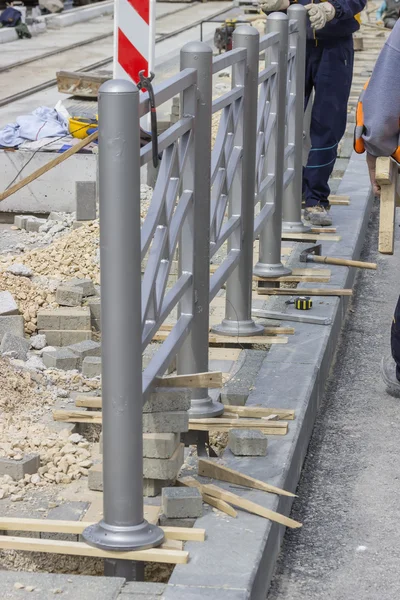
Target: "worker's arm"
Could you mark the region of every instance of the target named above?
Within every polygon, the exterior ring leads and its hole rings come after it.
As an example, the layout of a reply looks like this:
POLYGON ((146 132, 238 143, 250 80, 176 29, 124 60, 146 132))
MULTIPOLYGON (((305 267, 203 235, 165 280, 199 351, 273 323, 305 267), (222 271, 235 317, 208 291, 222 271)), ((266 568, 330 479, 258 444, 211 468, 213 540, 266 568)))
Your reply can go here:
POLYGON ((356 15, 362 12, 366 5, 366 0, 329 0, 330 4, 334 7, 335 11, 335 18, 340 20, 352 18, 356 15))
POLYGON ((389 156, 396 151, 399 141, 400 91, 400 20, 399 20, 379 56, 363 99, 363 106, 365 131, 363 138, 368 153, 373 156, 389 156))

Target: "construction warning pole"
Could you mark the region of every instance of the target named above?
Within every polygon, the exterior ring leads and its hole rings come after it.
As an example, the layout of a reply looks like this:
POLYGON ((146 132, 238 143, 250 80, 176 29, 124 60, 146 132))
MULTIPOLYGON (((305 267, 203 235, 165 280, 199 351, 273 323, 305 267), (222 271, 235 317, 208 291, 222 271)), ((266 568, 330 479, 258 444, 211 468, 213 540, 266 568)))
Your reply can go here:
MULTIPOLYGON (((83 536, 86 542, 102 549, 120 551, 150 548, 161 544, 164 537, 162 530, 144 520, 143 505, 143 465, 141 305, 140 158, 139 123, 139 91, 132 81, 112 80, 102 84, 99 93, 99 184, 100 212, 100 255, 102 300, 102 386, 103 448, 103 520, 85 529, 83 536)), ((108 570, 109 574, 132 578, 132 562, 115 560, 108 570)))
POLYGON ((289 160, 290 166, 293 170, 293 177, 284 192, 283 199, 283 218, 282 231, 287 232, 308 232, 312 228, 304 224, 301 219, 303 164, 303 142, 304 120, 305 74, 306 50, 307 22, 307 12, 301 4, 293 4, 288 9, 287 14, 290 21, 295 21, 297 25, 297 31, 289 36, 290 49, 295 52, 294 67, 290 84, 290 94, 295 100, 288 116, 288 121, 289 144, 293 145, 294 151, 289 160))

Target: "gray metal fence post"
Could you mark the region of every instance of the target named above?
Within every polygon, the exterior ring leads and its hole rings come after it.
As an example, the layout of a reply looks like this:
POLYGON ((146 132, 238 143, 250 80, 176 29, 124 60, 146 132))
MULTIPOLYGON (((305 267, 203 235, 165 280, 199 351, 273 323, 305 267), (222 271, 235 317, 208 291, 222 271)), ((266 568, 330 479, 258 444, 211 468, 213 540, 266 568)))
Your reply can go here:
MULTIPOLYGON (((197 69, 197 89, 188 89, 183 93, 182 104, 182 115, 193 115, 195 119, 194 134, 194 146, 183 176, 182 188, 188 187, 194 190, 194 228, 192 232, 194 261, 193 269, 195 302, 194 316, 191 331, 178 354, 177 361, 177 373, 182 374, 208 372, 209 332, 210 225, 211 146, 212 88, 212 49, 204 42, 189 42, 181 50, 181 69, 192 68, 197 69)), ((211 400, 207 389, 194 389, 192 397, 191 407, 189 414, 199 418, 217 416, 223 413, 224 408, 222 403, 211 400)), ((184 257, 179 252, 180 271, 184 270, 184 257)), ((190 236, 190 232, 184 230, 182 234, 183 240, 180 250, 184 247, 184 236, 190 236)))
POLYGON ((303 149, 304 109, 305 79, 306 43, 307 13, 302 4, 294 4, 289 7, 287 13, 289 19, 297 22, 298 32, 290 37, 291 45, 295 52, 295 65, 290 93, 295 95, 294 105, 289 116, 289 143, 294 144, 294 154, 289 158, 290 166, 294 171, 294 176, 284 193, 283 200, 283 224, 282 228, 284 232, 305 232, 310 231, 311 227, 304 224, 301 219, 303 164, 302 156, 303 149))
POLYGON ((148 523, 143 517, 143 436, 142 423, 141 274, 139 107, 139 92, 132 82, 121 80, 111 80, 102 85, 99 92, 99 184, 100 206, 100 242, 102 309, 102 380, 103 450, 103 520, 85 529, 83 535, 86 542, 100 548, 119 551, 142 549, 156 546, 162 543, 164 535, 161 529, 148 523))
POLYGON ((237 125, 243 128, 242 184, 240 192, 235 193, 233 197, 233 203, 237 202, 238 206, 232 206, 234 212, 241 215, 241 229, 238 241, 240 256, 239 264, 226 282, 226 303, 225 318, 220 325, 212 328, 219 334, 230 336, 238 336, 261 335, 264 331, 264 327, 258 325, 251 319, 251 308, 253 273, 254 211, 256 152, 259 49, 259 32, 253 27, 244 24, 236 29, 233 36, 233 48, 247 48, 246 69, 242 69, 239 64, 234 67, 233 80, 235 87, 240 86, 244 87, 242 123, 237 125))
POLYGON ((274 161, 275 188, 274 193, 274 210, 265 227, 261 230, 259 243, 260 249, 258 262, 254 268, 254 274, 263 278, 284 276, 292 272, 281 263, 282 212, 283 180, 284 174, 285 129, 286 111, 287 64, 288 54, 288 17, 281 13, 272 13, 267 20, 267 33, 277 32, 279 36, 279 43, 274 45, 270 50, 272 64, 277 64, 277 87, 271 103, 271 114, 276 113, 276 120, 274 131, 271 135, 270 143, 275 150, 274 161))

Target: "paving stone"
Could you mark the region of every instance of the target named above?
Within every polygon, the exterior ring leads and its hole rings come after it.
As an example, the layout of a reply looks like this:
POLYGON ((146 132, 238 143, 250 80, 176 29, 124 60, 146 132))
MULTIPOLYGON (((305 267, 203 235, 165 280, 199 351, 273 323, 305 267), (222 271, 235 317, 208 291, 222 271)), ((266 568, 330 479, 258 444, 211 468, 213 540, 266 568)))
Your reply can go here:
POLYGON ((56 302, 61 306, 66 306, 71 307, 80 306, 82 302, 83 296, 82 290, 80 288, 66 285, 62 285, 57 288, 56 295, 56 302))
MULTIPOLYGON (((130 594, 136 600, 138 595, 142 597, 148 599, 150 595, 154 597, 162 596, 166 588, 166 584, 161 583, 145 582, 127 582, 120 592, 121 596, 121 600, 125 600, 126 594, 130 594)), ((139 596, 138 600, 142 600, 139 596)))
POLYGON ((47 351, 43 352, 42 359, 47 368, 59 369, 64 370, 72 370, 77 369, 78 363, 78 357, 72 352, 66 348, 61 348, 54 351, 47 351))
POLYGON ((31 454, 29 455, 24 455, 22 459, 18 461, 0 456, 0 477, 4 475, 9 475, 16 481, 23 479, 26 474, 36 474, 40 466, 40 454, 31 454))
POLYGON ((76 355, 78 359, 78 367, 81 369, 83 360, 87 357, 101 357, 101 344, 97 342, 91 340, 87 340, 80 342, 68 346, 68 349, 76 355))
POLYGON ((28 232, 39 232, 39 227, 46 223, 46 219, 41 219, 34 217, 29 217, 26 222, 26 223, 25 227, 28 232))
POLYGON ((47 344, 50 346, 60 347, 64 347, 72 345, 83 341, 92 339, 92 335, 91 331, 87 330, 62 330, 58 331, 54 330, 39 330, 39 334, 46 336, 47 344))
MULTIPOLYGON (((87 510, 90 504, 89 502, 71 501, 73 502, 64 502, 58 506, 49 510, 46 518, 52 520, 73 521, 79 521, 87 510)), ((75 534, 49 533, 41 533, 41 538, 58 540, 63 541, 79 541, 79 535, 75 534)))
POLYGON ((173 411, 185 411, 189 410, 191 403, 191 394, 189 390, 185 388, 157 388, 150 396, 143 407, 143 413, 149 413, 173 411))
POLYGON ((42 309, 38 311, 38 330, 91 330, 90 317, 90 309, 87 307, 77 307, 74 308, 42 309))
POLYGON ((12 294, 8 291, 0 291, 0 316, 18 315, 19 311, 18 306, 12 294))
POLYGON ((184 461, 184 444, 180 444, 170 459, 159 459, 143 458, 143 472, 144 478, 148 479, 175 480, 184 461))
POLYGON ((0 316, 0 343, 6 333, 11 333, 16 336, 23 337, 24 335, 24 320, 22 315, 13 315, 9 316, 0 316))
POLYGON ((96 181, 76 181, 76 215, 77 221, 84 221, 96 219, 96 181))
POLYGON ((174 518, 201 517, 203 513, 203 504, 201 492, 197 488, 183 487, 169 487, 162 490, 162 507, 164 515, 168 518, 174 518))
POLYGON ((166 526, 177 527, 187 527, 191 528, 195 526, 196 518, 178 518, 180 519, 170 518, 166 517, 164 514, 160 514, 159 521, 162 527, 166 526))
POLYGON ((94 296, 96 292, 93 282, 90 278, 85 279, 75 278, 65 282, 65 286, 66 285, 70 287, 75 287, 81 289, 83 297, 87 297, 94 296))
POLYGON ((266 436, 261 432, 249 429, 233 429, 229 431, 228 438, 228 446, 232 453, 237 456, 265 456, 267 453, 267 447, 268 441, 266 436))
POLYGON ((26 223, 29 217, 26 215, 16 215, 14 218, 14 225, 20 229, 26 229, 26 223))
POLYGON ((143 416, 143 433, 175 433, 188 431, 189 421, 188 413, 185 411, 176 411, 174 412, 166 412, 144 413, 143 416))
POLYGON ((27 360, 27 354, 30 348, 30 341, 23 337, 17 336, 8 332, 3 336, 0 347, 1 354, 12 353, 12 357, 21 360, 27 360))
POLYGON ((102 370, 102 362, 101 357, 92 356, 88 356, 83 359, 82 366, 82 373, 85 377, 90 378, 101 376, 102 370))

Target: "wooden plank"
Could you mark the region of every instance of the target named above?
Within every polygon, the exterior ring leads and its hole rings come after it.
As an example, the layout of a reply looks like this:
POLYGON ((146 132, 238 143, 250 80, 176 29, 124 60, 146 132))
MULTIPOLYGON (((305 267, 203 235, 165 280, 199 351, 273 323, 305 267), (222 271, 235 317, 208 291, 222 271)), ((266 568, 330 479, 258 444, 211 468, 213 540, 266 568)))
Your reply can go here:
POLYGON ((376 181, 380 186, 392 184, 393 180, 393 161, 388 157, 378 157, 376 163, 376 181))
POLYGON ((95 411, 86 411, 64 410, 53 410, 53 419, 56 421, 77 423, 81 423, 102 424, 102 413, 95 411))
MULTIPOLYGON (((282 327, 279 325, 273 325, 264 327, 264 335, 289 334, 294 334, 296 330, 292 327, 282 327)), ((166 332, 170 332, 174 325, 172 324, 165 324, 161 326, 159 331, 166 332)), ((190 387, 197 388, 202 386, 192 384, 194 385, 172 385, 171 383, 171 387, 190 387)), ((166 379, 170 379, 170 377, 165 377, 159 379, 158 383, 160 387, 165 387, 163 381, 164 383, 166 379)), ((175 377, 180 380, 183 377, 191 378, 198 377, 195 375, 187 375, 183 376, 175 377)), ((212 373, 207 373, 205 374, 199 374, 199 378, 203 380, 203 375, 212 375, 212 373)), ((210 324, 213 319, 211 314, 210 319, 210 324)), ((214 334, 210 333, 209 340, 214 334)), ((207 388, 212 388, 212 385, 208 385, 207 388)), ((321 279, 316 280, 321 282, 321 279)), ((225 339, 227 337, 221 336, 225 339)), ((216 388, 217 387, 221 387, 219 384, 216 388)), ((295 280, 298 281, 298 278, 295 280)), ((218 320, 220 317, 217 317, 218 320)), ((221 375, 222 378, 222 372, 221 375)))
MULTIPOLYGON (((237 337, 233 336, 224 336, 211 333, 209 335, 209 344, 221 344, 228 345, 235 344, 233 345, 241 344, 239 345, 249 344, 266 345, 275 344, 285 344, 288 342, 288 338, 283 336, 270 336, 266 335, 237 337)), ((153 338, 153 341, 165 341, 168 337, 170 331, 158 331, 153 338)))
POLYGON ((265 421, 261 420, 253 421, 248 420, 248 421, 245 425, 241 423, 240 419, 230 419, 230 424, 218 423, 201 423, 201 420, 196 420, 197 422, 193 423, 189 420, 189 431, 210 431, 229 432, 230 429, 242 428, 251 429, 255 429, 267 435, 286 435, 288 430, 287 426, 284 428, 271 427, 272 421, 265 421))
POLYGON ((252 418, 258 418, 267 417, 272 414, 276 414, 282 419, 293 420, 295 417, 295 411, 290 409, 285 409, 269 408, 253 406, 242 406, 226 405, 224 410, 234 413, 243 417, 252 418))
POLYGON ((98 132, 96 131, 61 154, 58 154, 57 157, 47 163, 29 175, 0 194, 0 201, 4 200, 27 185, 31 183, 45 173, 54 168, 86 146, 91 142, 96 140, 98 136, 98 132))
MULTIPOLYGON (((60 533, 81 535, 84 529, 93 523, 86 521, 73 521, 42 519, 19 518, 11 517, 0 517, 0 531, 15 531, 49 533, 60 533)), ((162 527, 166 540, 195 541, 201 542, 205 540, 205 529, 197 528, 171 527, 162 527)))
MULTIPOLYGON (((292 528, 298 528, 302 526, 302 524, 290 518, 270 510, 254 502, 250 501, 231 492, 229 492, 212 484, 207 484, 202 486, 202 491, 208 495, 225 501, 232 505, 245 510, 249 512, 286 526, 292 528)), ((179 480, 183 485, 190 485, 191 484, 190 480, 194 478, 183 478, 179 480)))
POLYGON ((314 242, 321 241, 339 241, 342 239, 340 235, 330 234, 315 234, 311 233, 282 233, 282 240, 291 240, 298 241, 298 240, 314 242))
POLYGON ((378 248, 380 253, 389 254, 393 254, 394 250, 395 224, 396 200, 396 182, 394 181, 389 185, 381 185, 380 203, 379 224, 379 229, 378 248))
POLYGON ((234 361, 238 360, 239 356, 243 349, 237 348, 227 348, 209 347, 209 360, 219 360, 234 361))
MULTIPOLYGON (((189 425, 214 425, 219 426, 223 425, 236 428, 261 428, 266 426, 262 419, 232 419, 221 417, 214 418, 202 418, 204 419, 189 418, 189 425)), ((268 422, 267 427, 277 429, 287 429, 288 423, 284 421, 276 421, 274 422, 268 422)))
POLYGON ((325 227, 311 227, 311 232, 314 233, 335 233, 337 232, 337 228, 335 227, 331 227, 327 226, 325 227))
POLYGON ((222 379, 222 372, 206 372, 206 373, 179 375, 157 378, 157 385, 160 387, 175 387, 198 388, 221 388, 223 384, 222 379))
POLYGON ((341 289, 319 288, 312 288, 308 289, 304 288, 296 289, 270 288, 258 288, 258 295, 287 295, 294 296, 298 295, 305 296, 351 296, 353 293, 352 289, 341 289))
POLYGON ((198 471, 199 475, 210 478, 228 482, 233 484, 240 485, 280 495, 292 497, 296 497, 295 494, 271 485, 223 465, 214 461, 199 458, 198 463, 198 471))
POLYGON ((237 511, 229 504, 223 500, 215 498, 206 494, 203 494, 203 501, 215 508, 234 518, 238 517, 237 516, 237 511))
POLYGON ((342 205, 346 206, 350 205, 350 198, 349 196, 337 195, 330 195, 328 199, 330 205, 342 205))
POLYGON ((253 275, 253 281, 264 281, 285 283, 288 282, 293 282, 314 283, 312 282, 321 283, 330 283, 330 276, 326 277, 327 276, 317 276, 311 275, 309 276, 295 275, 290 275, 278 277, 269 277, 267 278, 253 275))
POLYGON ((74 542, 49 539, 29 538, 10 536, 0 536, 0 549, 19 550, 34 552, 80 556, 86 556, 100 558, 110 558, 115 559, 177 564, 186 564, 188 561, 189 553, 186 551, 154 548, 150 549, 137 551, 115 552, 102 550, 81 542, 74 542))

